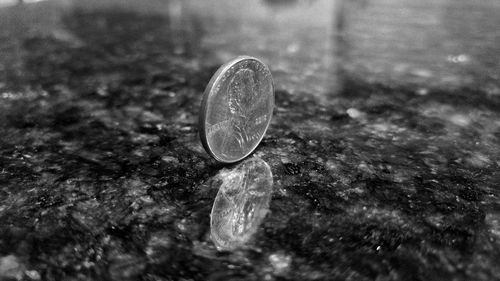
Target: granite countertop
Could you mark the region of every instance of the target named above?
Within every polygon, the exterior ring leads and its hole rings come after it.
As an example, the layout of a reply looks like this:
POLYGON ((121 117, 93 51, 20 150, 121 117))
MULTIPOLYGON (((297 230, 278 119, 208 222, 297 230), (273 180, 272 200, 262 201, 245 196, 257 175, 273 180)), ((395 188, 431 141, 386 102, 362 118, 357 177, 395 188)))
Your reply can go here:
POLYGON ((14 2, 0 0, 0 280, 500 280, 500 32, 500 5, 497 0, 349 1, 309 0, 225 1, 206 0, 90 1, 55 0, 14 2), (212 74, 223 63, 239 54, 258 57, 269 65, 275 80, 276 107, 269 130, 251 158, 233 166, 215 163, 203 149, 198 138, 197 121, 201 95, 212 74), (260 220, 249 228, 246 239, 226 249, 217 248, 211 238, 210 214, 219 189, 233 187, 228 179, 245 171, 266 189, 261 203, 250 203, 260 220))

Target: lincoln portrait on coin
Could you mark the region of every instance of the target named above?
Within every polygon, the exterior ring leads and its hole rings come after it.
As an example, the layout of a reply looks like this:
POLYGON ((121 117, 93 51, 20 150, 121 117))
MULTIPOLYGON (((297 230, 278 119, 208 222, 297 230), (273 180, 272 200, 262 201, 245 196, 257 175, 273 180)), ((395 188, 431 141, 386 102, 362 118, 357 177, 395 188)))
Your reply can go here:
POLYGON ((272 76, 268 67, 256 58, 245 56, 241 56, 233 59, 220 67, 211 79, 205 90, 201 106, 199 121, 201 142, 206 151, 217 160, 224 163, 234 163, 248 156, 257 146, 261 141, 270 123, 274 105, 274 90, 272 76))

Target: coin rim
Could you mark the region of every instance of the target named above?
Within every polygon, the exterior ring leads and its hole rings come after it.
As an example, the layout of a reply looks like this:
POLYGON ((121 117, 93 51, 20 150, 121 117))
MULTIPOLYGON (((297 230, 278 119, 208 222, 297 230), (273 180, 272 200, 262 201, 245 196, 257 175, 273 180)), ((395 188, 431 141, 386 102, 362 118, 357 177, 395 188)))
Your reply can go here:
POLYGON ((199 119, 199 133, 201 142, 204 148, 210 156, 211 156, 216 160, 223 163, 234 163, 240 161, 253 153, 262 140, 271 122, 274 110, 274 104, 275 100, 274 91, 274 82, 271 71, 267 65, 257 58, 249 56, 239 56, 232 59, 220 67, 211 78, 204 91, 203 98, 201 103, 199 119), (219 82, 223 75, 221 75, 229 70, 232 66, 244 60, 253 60, 263 65, 269 73, 271 78, 271 90, 272 100, 270 116, 263 132, 259 139, 251 149, 243 156, 234 160, 227 160, 219 157, 213 153, 208 141, 205 124, 208 105, 208 101, 213 94, 212 88, 219 82))

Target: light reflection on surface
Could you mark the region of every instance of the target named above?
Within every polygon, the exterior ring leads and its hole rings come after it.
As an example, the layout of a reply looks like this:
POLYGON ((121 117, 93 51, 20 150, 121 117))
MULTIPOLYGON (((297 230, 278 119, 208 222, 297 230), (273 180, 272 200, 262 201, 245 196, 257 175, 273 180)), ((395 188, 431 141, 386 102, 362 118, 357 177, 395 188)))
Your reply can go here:
POLYGON ((10 6, 18 4, 20 2, 17 0, 0 0, 0 8, 8 6, 10 6))
MULTIPOLYGON (((498 61, 490 58, 498 56, 497 46, 500 38, 497 34, 499 1, 486 0, 475 6, 464 0, 423 0, 416 3, 409 0, 394 1, 344 0, 287 1, 201 0, 184 1, 178 0, 165 1, 155 0, 142 1, 100 0, 79 1, 75 0, 0 0, 0 7, 6 7, 0 17, 1 33, 12 34, 20 38, 37 36, 54 38, 78 47, 86 43, 90 46, 100 42, 86 42, 73 36, 67 23, 75 23, 72 17, 75 12, 102 10, 108 16, 97 22, 94 17, 79 18, 90 22, 87 26, 96 27, 110 19, 111 11, 130 11, 136 14, 157 19, 156 24, 166 32, 154 32, 147 39, 154 43, 164 40, 166 45, 173 45, 172 50, 164 49, 164 53, 187 57, 196 57, 197 61, 193 65, 219 65, 233 57, 244 54, 260 58, 270 66, 278 89, 286 91, 293 95, 311 95, 323 103, 329 102, 348 87, 343 84, 352 79, 385 84, 406 85, 417 85, 424 92, 431 86, 461 87, 474 84, 478 80, 478 85, 494 95, 498 95, 498 61), (42 2, 35 5, 18 5, 16 4, 42 2)), ((123 29, 130 29, 130 37, 150 31, 139 32, 124 24, 123 29)), ((86 34, 98 34, 103 28, 87 28, 86 34)), ((119 35, 110 30, 109 39, 119 35)))
POLYGON ((257 156, 244 161, 237 166, 230 170, 223 170, 215 177, 220 182, 220 187, 212 208, 210 226, 212 239, 218 250, 232 250, 245 244, 257 230, 268 211, 272 192, 273 182, 271 170, 268 164, 257 156))
POLYGON ((24 4, 35 3, 45 1, 47 0, 0 0, 0 8, 5 7, 17 5, 24 4))

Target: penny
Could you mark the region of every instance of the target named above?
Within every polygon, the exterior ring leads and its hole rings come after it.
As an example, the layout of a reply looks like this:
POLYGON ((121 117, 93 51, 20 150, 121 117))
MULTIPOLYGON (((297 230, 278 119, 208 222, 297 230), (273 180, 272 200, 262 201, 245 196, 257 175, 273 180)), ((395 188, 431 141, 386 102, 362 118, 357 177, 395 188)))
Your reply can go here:
POLYGON ((206 151, 219 162, 230 163, 239 161, 251 154, 261 141, 270 123, 274 106, 274 89, 272 76, 268 67, 257 58, 246 56, 241 56, 231 60, 220 67, 211 79, 205 90, 201 106, 199 122, 199 129, 201 141, 206 151))
POLYGON ((257 157, 252 157, 245 160, 230 170, 223 169, 215 177, 215 182, 220 184, 218 192, 213 205, 210 217, 210 224, 211 238, 218 250, 232 250, 245 245, 257 231, 269 210, 270 201, 272 196, 273 180, 271 169, 265 161, 257 157))

